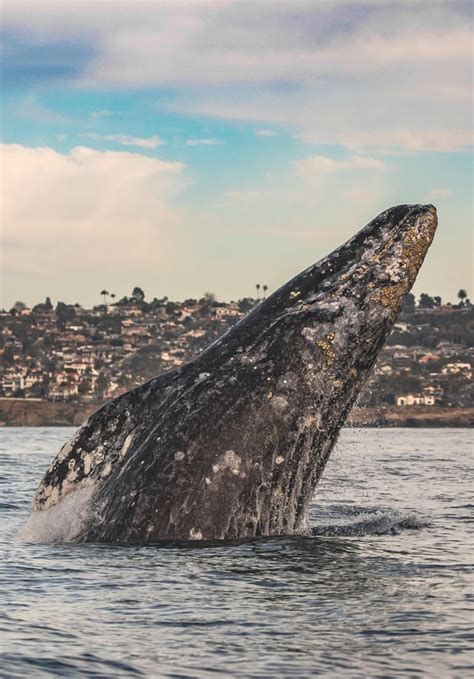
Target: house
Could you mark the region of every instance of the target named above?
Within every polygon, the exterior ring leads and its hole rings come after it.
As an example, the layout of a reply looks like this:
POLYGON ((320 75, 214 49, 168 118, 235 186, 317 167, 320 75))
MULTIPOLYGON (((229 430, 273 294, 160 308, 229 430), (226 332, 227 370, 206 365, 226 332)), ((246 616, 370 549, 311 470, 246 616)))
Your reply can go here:
POLYGON ((432 361, 436 361, 440 359, 440 357, 438 354, 430 353, 425 353, 418 359, 418 363, 422 364, 426 364, 432 361))
POLYGON ((432 393, 417 394, 413 394, 409 393, 404 395, 396 395, 396 406, 403 406, 424 405, 431 406, 435 405, 435 397, 432 393))
POLYGON ((70 384, 64 383, 57 385, 51 385, 47 392, 47 396, 49 400, 56 401, 64 401, 72 397, 78 395, 78 384, 70 384))
POLYGON ((448 375, 457 374, 461 375, 468 379, 472 379, 472 368, 470 363, 456 362, 449 363, 444 367, 442 369, 442 374, 448 375))
POLYGON ((385 364, 380 366, 376 366, 374 372, 377 375, 390 375, 394 372, 392 366, 385 364))
POLYGON ((242 316, 242 312, 237 308, 232 307, 228 306, 220 306, 215 308, 213 312, 215 317, 220 320, 225 318, 238 317, 242 316))
POLYGON ((23 390, 25 387, 25 377, 23 371, 15 372, 9 371, 4 374, 2 381, 2 387, 4 395, 8 397, 13 395, 19 391, 23 390))

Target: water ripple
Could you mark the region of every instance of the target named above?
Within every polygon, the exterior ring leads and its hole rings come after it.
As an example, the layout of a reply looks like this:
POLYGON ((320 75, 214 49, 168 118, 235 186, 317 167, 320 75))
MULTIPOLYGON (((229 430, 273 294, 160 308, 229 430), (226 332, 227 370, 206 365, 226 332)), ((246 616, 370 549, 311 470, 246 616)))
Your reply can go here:
POLYGON ((75 544, 28 544, 14 539, 26 518, 36 485, 69 429, 0 429, 0 474, 3 498, 0 504, 0 587, 2 591, 0 677, 85 676, 235 677, 390 676, 467 676, 472 670, 472 519, 470 433, 426 430, 346 430, 318 488, 310 513, 311 534, 228 543, 210 542, 196 545, 183 542, 129 547, 75 544))

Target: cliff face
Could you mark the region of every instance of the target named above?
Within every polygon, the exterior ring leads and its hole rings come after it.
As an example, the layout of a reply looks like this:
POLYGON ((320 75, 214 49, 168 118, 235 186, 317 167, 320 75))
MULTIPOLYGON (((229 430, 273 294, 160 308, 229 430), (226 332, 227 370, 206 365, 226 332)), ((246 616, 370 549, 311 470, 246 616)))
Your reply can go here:
MULTIPOLYGON (((362 408, 354 407, 349 415, 346 426, 353 427, 474 427, 474 408, 447 408, 416 406, 412 408, 401 408, 393 406, 380 408, 362 408)), ((103 404, 66 403, 27 399, 0 399, 0 426, 15 426, 19 427, 30 426, 72 426, 76 427, 83 423, 87 417, 103 404)))
POLYGON ((434 428, 445 427, 468 428, 474 426, 474 408, 463 408, 459 407, 447 408, 432 406, 418 406, 410 408, 392 407, 381 407, 353 408, 348 418, 346 426, 353 427, 380 427, 395 428, 413 427, 424 428, 430 427, 434 428))
POLYGON ((42 400, 2 398, 0 402, 0 426, 78 426, 93 412, 102 404, 67 403, 46 401, 42 400))

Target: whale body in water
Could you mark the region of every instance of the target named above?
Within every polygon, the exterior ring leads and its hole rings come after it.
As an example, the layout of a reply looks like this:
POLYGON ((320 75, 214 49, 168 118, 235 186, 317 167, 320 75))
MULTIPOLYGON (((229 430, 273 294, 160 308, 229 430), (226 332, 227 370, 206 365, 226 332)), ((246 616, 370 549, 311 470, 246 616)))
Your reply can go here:
POLYGON ((24 535, 27 539, 141 544, 167 540, 213 540, 289 534, 304 530, 308 507, 341 428, 384 343, 419 270, 437 227, 436 209, 430 205, 401 205, 384 211, 342 246, 289 281, 256 307, 193 361, 159 376, 106 404, 89 418, 60 451, 41 482, 24 535))

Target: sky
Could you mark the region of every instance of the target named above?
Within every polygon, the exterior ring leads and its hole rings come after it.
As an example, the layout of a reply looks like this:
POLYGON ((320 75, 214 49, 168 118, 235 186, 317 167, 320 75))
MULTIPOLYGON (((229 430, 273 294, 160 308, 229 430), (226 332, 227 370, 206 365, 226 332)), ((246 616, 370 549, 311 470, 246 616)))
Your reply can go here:
POLYGON ((19 299, 30 305, 46 298, 89 306, 100 302, 102 288, 121 297, 140 285, 148 299, 200 297, 209 290, 225 301, 255 295, 257 282, 272 290, 339 245, 384 209, 400 203, 433 203, 438 209, 439 229, 414 289, 454 301, 460 287, 474 295, 472 275, 472 2, 425 0, 201 1, 109 0, 2 0, 1 213, 1 306, 8 309, 19 299))

